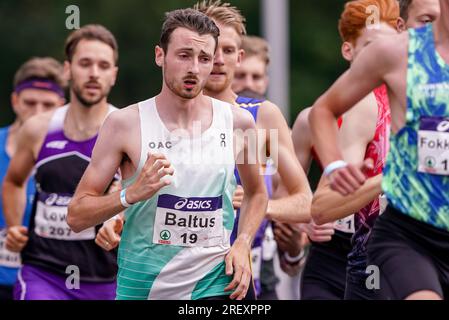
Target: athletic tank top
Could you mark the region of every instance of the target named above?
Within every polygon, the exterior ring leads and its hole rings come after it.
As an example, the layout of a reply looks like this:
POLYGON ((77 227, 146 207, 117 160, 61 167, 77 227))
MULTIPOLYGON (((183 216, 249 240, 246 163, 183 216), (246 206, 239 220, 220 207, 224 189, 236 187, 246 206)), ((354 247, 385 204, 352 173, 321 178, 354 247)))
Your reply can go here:
MULTIPOLYGON (((64 134, 64 122, 69 106, 69 104, 56 110, 51 119, 48 131, 38 156, 35 166, 36 194, 31 217, 29 231, 29 241, 22 252, 23 263, 44 268, 54 273, 66 276, 66 267, 71 266, 78 266, 80 273, 80 280, 88 282, 107 282, 114 281, 117 269, 115 252, 107 252, 95 244, 95 236, 101 225, 76 233, 71 230, 66 221, 68 205, 82 176, 87 168, 97 136, 85 141, 80 142, 71 140, 64 134)), ((114 107, 110 106, 109 112, 115 111, 114 107)))
MULTIPOLYGON (((376 127, 373 140, 367 146, 365 160, 371 158, 374 162, 373 169, 366 172, 367 177, 373 177, 381 174, 387 157, 391 123, 391 117, 387 89, 385 84, 373 91, 377 102, 378 108, 376 127)), ((365 274, 366 267, 366 244, 368 240, 375 222, 380 213, 380 202, 377 198, 360 210, 355 216, 355 232, 352 241, 352 248, 351 252, 348 256, 348 264, 350 268, 356 268, 365 274)))
MULTIPOLYGON (((260 274, 263 256, 263 250, 262 246, 265 236, 266 229, 270 223, 268 219, 264 219, 258 229, 254 238, 251 254, 252 258, 252 271, 255 289, 258 296, 261 292, 260 274)), ((250 112, 256 123, 257 121, 258 111, 262 104, 266 100, 263 100, 238 96, 235 103, 240 107, 250 112)), ((273 193, 272 178, 272 174, 269 173, 264 175, 264 180, 269 198, 271 198, 273 193)), ((231 237, 231 243, 233 243, 237 237, 240 214, 240 210, 236 210, 236 218, 234 228, 231 237)), ((237 168, 236 167, 235 174, 238 185, 241 185, 241 183, 237 168)), ((263 166, 264 172, 269 172, 271 168, 269 163, 265 166, 263 166)))
MULTIPOLYGON (((2 193, 0 188, 0 285, 7 286, 11 286, 15 283, 17 275, 17 271, 21 264, 20 254, 12 252, 6 249, 5 244, 6 236, 7 234, 6 225, 3 212, 2 193)), ((2 186, 10 161, 9 155, 6 152, 6 144, 9 130, 9 126, 4 128, 0 128, 0 187, 2 186)), ((24 226, 28 226, 31 209, 35 192, 34 178, 32 177, 28 180, 26 193, 27 195, 26 206, 22 223, 24 226)))
POLYGON ((441 229, 449 231, 449 103, 449 66, 437 52, 434 41, 433 26, 430 24, 422 28, 409 30, 409 50, 408 57, 406 125, 395 135, 391 135, 390 150, 384 171, 383 188, 389 202, 394 208, 415 219, 441 229))
POLYGON ((231 277, 226 276, 224 259, 230 248, 230 236, 234 223, 234 215, 232 200, 236 185, 234 174, 233 127, 233 106, 211 98, 213 109, 213 120, 210 128, 197 137, 190 138, 168 130, 159 116, 154 98, 138 103, 141 131, 141 153, 139 165, 134 176, 122 182, 124 187, 131 185, 138 177, 146 161, 148 153, 164 153, 170 161, 174 169, 174 175, 169 178, 172 183, 162 189, 150 199, 135 204, 125 211, 126 219, 119 249, 118 263, 119 265, 117 299, 134 300, 154 299, 193 300, 209 297, 230 295, 223 290, 231 282, 231 277))

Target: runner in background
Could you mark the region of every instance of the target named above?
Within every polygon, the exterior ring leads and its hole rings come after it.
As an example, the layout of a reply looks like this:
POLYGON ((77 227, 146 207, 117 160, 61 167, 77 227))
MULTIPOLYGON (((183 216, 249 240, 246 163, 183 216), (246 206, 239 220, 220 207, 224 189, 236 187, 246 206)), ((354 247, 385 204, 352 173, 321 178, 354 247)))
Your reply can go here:
MULTIPOLYGON (((66 82, 63 78, 63 67, 59 62, 52 58, 48 57, 42 58, 33 58, 24 63, 17 71, 14 78, 14 90, 11 96, 11 104, 16 117, 13 123, 9 126, 0 129, 0 187, 2 183, 11 159, 17 149, 19 131, 22 127, 25 121, 34 115, 47 111, 50 111, 64 104, 64 89, 66 86, 66 82)), ((20 254, 9 251, 5 246, 7 231, 3 215, 2 200, 0 197, 0 300, 13 300, 13 287, 17 277, 17 271, 21 264, 20 254)), ((26 188, 26 199, 25 210, 22 223, 24 227, 28 226, 31 209, 35 193, 34 180, 32 176, 28 181, 26 188)))
MULTIPOLYGON (((371 133, 374 126, 369 119, 374 119, 374 115, 370 114, 373 108, 369 106, 363 108, 364 100, 352 110, 343 116, 345 124, 340 132, 340 144, 347 154, 348 159, 355 160, 363 157, 372 159, 374 163, 374 171, 369 170, 365 173, 372 176, 357 194, 344 197, 333 191, 325 183, 321 184, 315 194, 313 210, 314 220, 320 223, 326 223, 335 219, 339 219, 358 211, 355 217, 356 227, 356 232, 352 240, 353 247, 348 260, 348 270, 346 290, 346 298, 351 299, 363 298, 366 292, 365 299, 370 297, 369 290, 366 290, 366 280, 367 260, 366 246, 376 219, 386 205, 385 200, 381 195, 381 173, 388 149, 389 123, 389 111, 388 100, 383 92, 378 89, 375 93, 378 105, 377 120, 375 134, 371 133), (370 141, 366 147, 364 141, 370 141), (357 123, 363 123, 363 126, 358 126, 357 123)), ((406 22, 406 28, 415 26, 422 15, 431 18, 438 17, 439 2, 436 9, 432 4, 427 7, 421 7, 417 10, 412 10, 406 13, 401 14, 409 18, 406 22)), ((394 28, 394 16, 390 17, 390 26, 394 28)), ((399 18, 398 24, 400 27, 403 21, 399 18)), ((360 18, 359 25, 363 25, 364 21, 360 18)), ((362 40, 367 37, 362 35, 362 40)))
POLYGON ((68 36, 65 46, 66 60, 64 64, 65 75, 70 81, 70 103, 52 112, 44 113, 31 118, 24 126, 18 138, 18 149, 12 160, 5 179, 3 191, 4 212, 8 227, 7 246, 10 250, 21 253, 23 265, 19 272, 14 294, 15 299, 26 300, 112 300, 115 296, 117 266, 115 252, 106 252, 95 244, 96 234, 101 225, 93 226, 81 233, 75 233, 67 224, 67 207, 84 172, 90 161, 91 154, 98 135, 99 130, 108 114, 116 109, 107 102, 108 95, 115 83, 117 74, 118 48, 115 38, 109 30, 99 25, 88 25, 73 32, 68 36), (22 225, 23 208, 26 180, 33 169, 35 170, 36 194, 30 221, 29 229, 22 225), (66 281, 72 273, 79 282, 71 283, 66 281))
POLYGON ((447 219, 449 196, 447 192, 448 181, 444 155, 444 147, 435 149, 434 145, 446 139, 447 120, 449 113, 446 85, 449 80, 449 2, 442 0, 440 4, 441 16, 435 23, 372 43, 358 57, 347 72, 315 103, 310 116, 311 127, 316 146, 326 168, 325 173, 330 182, 330 187, 344 196, 357 192, 368 180, 363 170, 365 164, 345 162, 337 141, 335 118, 346 112, 372 90, 383 83, 387 85, 391 108, 392 124, 392 134, 389 153, 383 174, 382 187, 389 204, 384 214, 378 218, 367 243, 368 264, 377 267, 380 272, 380 288, 383 298, 400 299, 442 299, 447 295, 449 286, 448 278, 448 247, 449 237, 447 219))

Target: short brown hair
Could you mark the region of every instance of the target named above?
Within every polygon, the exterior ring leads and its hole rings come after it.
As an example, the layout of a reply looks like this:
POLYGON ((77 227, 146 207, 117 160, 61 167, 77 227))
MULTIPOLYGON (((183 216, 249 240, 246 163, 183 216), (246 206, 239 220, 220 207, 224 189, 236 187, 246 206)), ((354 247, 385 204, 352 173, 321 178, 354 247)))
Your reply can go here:
POLYGON ((408 20, 409 16, 409 8, 412 3, 413 0, 397 0, 399 1, 400 11, 400 16, 406 21, 408 20))
POLYGON ((246 35, 246 29, 245 25, 246 21, 245 17, 242 15, 240 10, 236 7, 232 6, 228 3, 223 3, 219 0, 203 0, 194 5, 194 9, 195 9, 205 14, 216 21, 225 25, 233 27, 240 36, 246 35))
POLYGON ((184 28, 196 32, 200 35, 205 35, 210 34, 214 39, 217 48, 219 34, 219 30, 215 23, 206 15, 194 9, 179 9, 167 13, 162 27, 160 39, 160 46, 166 54, 172 33, 178 28, 184 28))
POLYGON ((61 63, 54 59, 50 57, 36 57, 29 60, 22 64, 15 74, 13 83, 14 87, 15 87, 25 81, 32 79, 45 79, 50 80, 58 84, 61 88, 65 88, 67 85, 67 81, 63 77, 63 67, 61 63))
POLYGON ((73 56, 77 46, 81 40, 96 40, 104 43, 108 45, 113 49, 115 62, 116 64, 118 61, 118 45, 116 40, 114 36, 108 29, 101 25, 95 24, 90 24, 92 25, 87 25, 71 33, 68 37, 65 44, 65 55, 67 61, 72 61, 73 56))
POLYGON ((245 58, 254 56, 259 58, 268 66, 270 62, 270 51, 268 42, 264 39, 260 37, 254 36, 244 36, 242 43, 242 48, 245 52, 245 58))

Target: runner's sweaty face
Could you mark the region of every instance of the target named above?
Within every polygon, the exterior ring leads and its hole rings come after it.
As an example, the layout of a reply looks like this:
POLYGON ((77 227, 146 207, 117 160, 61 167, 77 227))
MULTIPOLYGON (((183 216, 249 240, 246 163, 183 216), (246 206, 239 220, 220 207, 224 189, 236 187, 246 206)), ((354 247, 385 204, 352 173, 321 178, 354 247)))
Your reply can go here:
POLYGON ((214 64, 212 72, 208 80, 205 88, 209 91, 215 93, 220 93, 230 87, 234 78, 236 68, 240 65, 243 54, 243 52, 240 48, 241 44, 241 37, 233 27, 224 25, 215 21, 215 22, 220 30, 220 34, 218 42, 218 47, 214 59, 214 64))
POLYGON ((71 90, 82 104, 86 107, 90 107, 98 103, 107 98, 112 87, 115 83, 118 69, 115 65, 114 51, 110 46, 100 41, 94 40, 81 40, 78 44, 74 53, 71 63, 66 62, 65 67, 69 72, 71 83, 71 90))
POLYGON ((167 52, 164 53, 162 48, 156 47, 156 60, 158 65, 161 66, 163 60, 163 67, 164 81, 167 86, 172 92, 181 97, 187 99, 192 99, 199 95, 204 87, 213 67, 213 57, 216 44, 213 36, 209 34, 201 35, 185 28, 178 28, 172 32, 167 48, 167 52))
POLYGON ((245 90, 249 90, 257 93, 261 95, 265 94, 268 86, 267 65, 262 59, 257 56, 252 56, 250 57, 245 57, 235 72, 235 77, 233 81, 232 88, 234 92, 239 93, 245 90))

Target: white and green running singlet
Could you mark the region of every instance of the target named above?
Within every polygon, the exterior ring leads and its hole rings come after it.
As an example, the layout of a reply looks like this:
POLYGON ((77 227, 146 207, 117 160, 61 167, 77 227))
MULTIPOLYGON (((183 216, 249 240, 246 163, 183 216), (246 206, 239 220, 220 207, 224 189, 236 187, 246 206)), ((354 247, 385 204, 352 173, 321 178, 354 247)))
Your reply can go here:
POLYGON ((223 290, 230 283, 231 278, 226 276, 224 259, 230 248, 230 234, 233 228, 234 218, 232 198, 236 185, 234 176, 233 125, 232 105, 213 99, 213 120, 209 129, 192 137, 186 136, 181 132, 169 132, 159 116, 154 98, 139 103, 141 134, 141 156, 139 166, 134 176, 123 182, 124 188, 132 184, 139 174, 147 158, 147 153, 163 153, 171 163, 175 172, 171 180, 171 185, 162 189, 150 199, 136 204, 125 211, 126 221, 120 243, 118 260, 119 270, 118 276, 117 299, 153 299, 194 300, 208 297, 230 295, 223 290))

